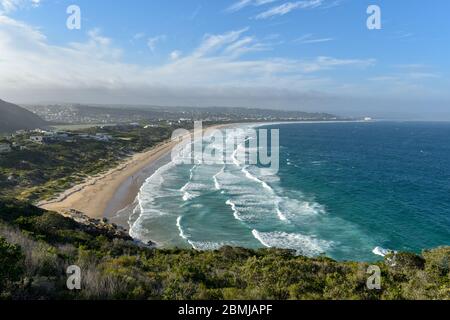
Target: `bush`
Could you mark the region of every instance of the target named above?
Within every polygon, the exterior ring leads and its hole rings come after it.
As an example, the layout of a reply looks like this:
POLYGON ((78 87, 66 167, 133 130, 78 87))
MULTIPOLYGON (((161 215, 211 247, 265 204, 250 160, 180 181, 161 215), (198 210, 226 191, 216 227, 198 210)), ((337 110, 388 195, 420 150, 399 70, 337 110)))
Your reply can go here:
POLYGON ((112 239, 103 229, 92 226, 88 228, 72 220, 53 213, 41 211, 20 203, 15 209, 11 203, 0 206, 6 210, 0 213, 0 237, 0 284, 5 297, 23 299, 329 299, 450 299, 450 247, 439 248, 423 252, 422 256, 410 253, 398 253, 387 257, 385 263, 379 262, 382 273, 381 290, 368 290, 366 286, 368 264, 360 262, 339 262, 325 257, 309 258, 295 255, 291 250, 261 249, 257 250, 228 247, 213 251, 199 251, 184 249, 161 250, 142 247, 124 239, 112 239), (67 278, 65 271, 68 264, 81 267, 82 291, 68 291, 65 285, 67 278), (12 284, 16 290, 3 290, 12 284))
POLYGON ((8 243, 4 238, 0 237, 0 293, 3 292, 5 286, 11 282, 19 280, 23 272, 23 268, 22 267, 24 258, 22 254, 21 249, 19 246, 8 243))

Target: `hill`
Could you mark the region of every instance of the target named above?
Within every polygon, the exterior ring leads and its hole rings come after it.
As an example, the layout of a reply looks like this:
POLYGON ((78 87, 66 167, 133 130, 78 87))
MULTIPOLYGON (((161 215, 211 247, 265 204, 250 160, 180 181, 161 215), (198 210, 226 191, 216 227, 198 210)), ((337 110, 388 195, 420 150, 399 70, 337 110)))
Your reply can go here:
POLYGON ((47 121, 70 124, 109 123, 117 123, 115 124, 146 121, 175 120, 184 119, 210 121, 233 122, 258 121, 315 120, 343 120, 335 115, 324 113, 311 113, 299 111, 290 111, 235 107, 169 107, 147 106, 117 105, 89 105, 72 104, 68 105, 29 105, 25 106, 28 110, 37 114, 47 121))
POLYGON ((0 133, 8 133, 13 132, 17 130, 22 130, 33 129, 46 126, 47 122, 42 119, 37 115, 17 105, 4 101, 0 99, 0 133))

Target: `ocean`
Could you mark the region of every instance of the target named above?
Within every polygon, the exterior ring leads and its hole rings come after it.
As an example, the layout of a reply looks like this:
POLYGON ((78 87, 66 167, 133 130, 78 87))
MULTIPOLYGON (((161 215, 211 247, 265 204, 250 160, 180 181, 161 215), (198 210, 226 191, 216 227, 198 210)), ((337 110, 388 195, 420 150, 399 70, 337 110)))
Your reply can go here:
POLYGON ((200 164, 180 165, 168 160, 142 185, 133 213, 130 217, 130 235, 143 241, 154 241, 162 247, 190 247, 200 250, 216 249, 226 245, 251 248, 274 247, 291 249, 302 255, 311 256, 325 255, 337 260, 373 261, 382 258, 378 255, 386 250, 419 252, 424 249, 450 244, 450 123, 410 122, 345 122, 339 123, 301 123, 265 125, 258 128, 279 129, 280 139, 280 168, 276 175, 259 175, 258 165, 248 165, 232 159, 225 164, 200 164))

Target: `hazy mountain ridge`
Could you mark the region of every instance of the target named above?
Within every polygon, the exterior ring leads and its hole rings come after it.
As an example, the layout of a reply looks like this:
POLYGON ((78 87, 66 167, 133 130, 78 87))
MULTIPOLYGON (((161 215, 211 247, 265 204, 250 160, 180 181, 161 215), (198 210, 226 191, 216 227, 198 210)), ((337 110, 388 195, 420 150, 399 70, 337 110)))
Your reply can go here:
POLYGON ((181 119, 196 120, 227 121, 238 121, 247 120, 251 121, 260 120, 331 120, 339 118, 335 115, 324 113, 312 113, 297 111, 274 110, 253 108, 233 107, 173 107, 151 106, 113 105, 88 105, 74 104, 60 105, 56 104, 54 105, 29 105, 25 106, 28 110, 37 114, 47 121, 62 123, 73 123, 77 124, 90 123, 122 123, 138 121, 177 120, 181 119))
POLYGON ((0 99, 0 133, 6 133, 13 132, 17 130, 22 130, 33 129, 46 126, 48 123, 37 115, 17 105, 4 101, 0 99))

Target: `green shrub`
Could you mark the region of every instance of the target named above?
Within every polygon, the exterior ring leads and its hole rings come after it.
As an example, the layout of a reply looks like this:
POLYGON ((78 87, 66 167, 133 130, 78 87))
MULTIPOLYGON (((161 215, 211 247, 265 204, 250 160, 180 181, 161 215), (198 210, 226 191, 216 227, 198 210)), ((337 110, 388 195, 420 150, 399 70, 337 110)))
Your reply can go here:
POLYGON ((6 285, 12 282, 19 280, 21 275, 23 274, 23 263, 24 257, 19 246, 8 243, 4 238, 0 237, 0 293, 2 293, 6 285))

